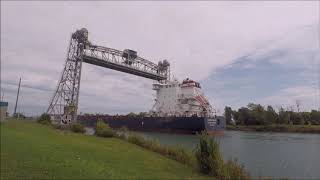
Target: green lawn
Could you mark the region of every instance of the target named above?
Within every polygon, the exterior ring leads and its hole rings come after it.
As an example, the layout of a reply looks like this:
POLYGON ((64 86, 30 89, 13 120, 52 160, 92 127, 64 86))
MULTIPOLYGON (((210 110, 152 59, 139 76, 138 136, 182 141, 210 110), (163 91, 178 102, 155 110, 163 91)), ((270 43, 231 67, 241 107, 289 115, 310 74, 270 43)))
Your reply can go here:
POLYGON ((1 179, 15 179, 19 178, 30 179, 97 179, 101 178, 106 179, 143 179, 194 179, 209 178, 196 172, 191 168, 153 152, 141 148, 137 146, 115 138, 101 138, 57 130, 46 126, 31 122, 13 120, 5 123, 1 123, 1 179))

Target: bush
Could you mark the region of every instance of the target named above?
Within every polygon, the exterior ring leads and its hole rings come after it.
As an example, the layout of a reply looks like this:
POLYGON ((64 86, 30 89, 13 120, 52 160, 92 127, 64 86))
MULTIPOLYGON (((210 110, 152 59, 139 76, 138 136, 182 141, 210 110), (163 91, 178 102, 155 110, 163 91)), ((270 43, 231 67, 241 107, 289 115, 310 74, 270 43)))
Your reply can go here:
POLYGON ((184 149, 175 147, 172 147, 160 145, 158 141, 154 140, 150 140, 146 139, 142 136, 137 134, 132 134, 128 136, 127 141, 131 143, 135 144, 142 147, 158 153, 165 156, 169 157, 171 159, 175 160, 184 164, 191 164, 191 157, 184 149))
POLYGON ((71 126, 71 130, 76 133, 84 133, 85 131, 85 129, 83 125, 79 123, 73 123, 71 126))
POLYGON ((191 164, 191 157, 183 148, 175 147, 169 147, 167 148, 168 152, 168 155, 170 158, 175 160, 184 164, 191 164))
POLYGON ((249 173, 245 170, 244 166, 238 164, 236 159, 230 160, 226 162, 228 163, 224 163, 223 159, 219 150, 219 145, 217 141, 213 138, 208 136, 206 132, 202 132, 200 136, 200 141, 195 150, 195 154, 198 164, 199 169, 202 173, 217 177, 219 179, 225 179, 229 180, 238 179, 250 179, 249 173))
POLYGON ((125 126, 121 126, 123 127, 119 128, 119 131, 122 132, 128 132, 129 131, 127 127, 125 126))
POLYGON ((220 153, 219 149, 219 145, 216 140, 212 139, 214 138, 209 138, 209 137, 206 132, 202 132, 200 135, 200 141, 195 150, 195 154, 197 161, 199 169, 202 173, 210 175, 217 177, 221 177, 223 170, 223 160, 220 153))
POLYGON ((64 129, 63 125, 59 124, 52 124, 53 128, 58 129, 64 129))
POLYGON ((116 137, 124 140, 127 140, 126 134, 122 132, 118 132, 114 135, 116 135, 116 137))
POLYGON ((109 125, 105 123, 101 120, 99 120, 96 125, 96 130, 95 132, 96 136, 103 137, 114 137, 116 135, 114 131, 108 126, 109 125))
POLYGON ((128 136, 128 142, 135 144, 142 147, 147 147, 147 144, 145 139, 141 136, 137 134, 132 134, 128 136))
POLYGON ((122 126, 122 127, 118 129, 117 134, 116 134, 118 138, 126 140, 128 132, 128 128, 126 126, 122 126))
POLYGON ((246 171, 243 165, 239 165, 237 161, 237 159, 231 159, 233 160, 228 160, 227 163, 224 164, 223 179, 231 179, 229 180, 237 179, 241 180, 250 179, 249 173, 247 172, 246 171))
POLYGON ((167 153, 167 148, 163 146, 161 146, 159 142, 156 140, 148 140, 146 144, 145 143, 145 148, 149 149, 155 152, 159 153, 163 155, 166 155, 167 153))
POLYGON ((44 113, 38 118, 37 122, 43 124, 51 124, 51 118, 49 114, 44 113))

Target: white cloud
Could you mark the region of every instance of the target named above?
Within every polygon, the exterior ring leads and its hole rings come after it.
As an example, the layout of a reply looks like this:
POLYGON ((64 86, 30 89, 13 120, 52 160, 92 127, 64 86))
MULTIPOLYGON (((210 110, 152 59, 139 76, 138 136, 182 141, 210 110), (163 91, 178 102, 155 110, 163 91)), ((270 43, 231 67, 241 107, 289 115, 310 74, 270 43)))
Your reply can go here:
MULTIPOLYGON (((1 2, 1 81, 16 82, 20 76, 23 76, 23 82, 30 85, 54 89, 61 72, 65 59, 70 34, 78 28, 87 27, 89 31, 89 37, 91 41, 97 44, 120 49, 130 48, 138 51, 139 55, 155 62, 166 58, 171 62, 173 74, 180 79, 188 77, 201 81, 217 68, 231 63, 233 59, 252 51, 277 36, 297 27, 315 23, 317 19, 317 2, 167 2, 50 2, 1 2)), ((88 67, 84 67, 80 99, 80 108, 94 112, 97 108, 109 112, 107 102, 111 102, 122 111, 130 109, 140 109, 147 110, 152 104, 152 98, 151 81, 127 75, 111 73, 111 70, 88 67), (96 71, 106 72, 105 77, 96 71), (81 96, 89 93, 90 97, 81 96), (93 108, 93 104, 98 104, 93 108)), ((13 92, 8 98, 12 104, 13 92)), ((34 102, 26 100, 23 104, 30 104, 34 102)), ((38 93, 33 92, 32 96, 36 97, 38 93)), ((46 106, 43 100, 42 106, 46 106)), ((44 96, 39 98, 48 99, 44 96)))
POLYGON ((320 99, 314 97, 318 97, 319 95, 317 91, 319 91, 317 89, 309 86, 297 86, 295 87, 291 87, 282 89, 277 93, 276 94, 265 97, 259 100, 262 104, 269 105, 275 105, 280 107, 289 108, 296 105, 296 101, 299 101, 301 104, 301 110, 304 111, 309 111, 309 110, 314 108, 320 99))
POLYGON ((317 25, 299 27, 285 34, 280 38, 276 38, 264 46, 244 56, 237 58, 234 63, 229 64, 219 69, 216 73, 211 75, 214 79, 208 78, 205 82, 210 82, 209 86, 214 86, 215 92, 215 96, 210 98, 214 102, 219 102, 216 107, 222 109, 227 105, 236 108, 245 106, 250 102, 258 102, 265 105, 269 104, 280 106, 290 106, 295 105, 295 100, 300 100, 304 105, 305 110, 318 109, 320 101, 320 94, 314 93, 317 91, 319 82, 319 60, 320 56, 319 41, 319 26, 317 25), (227 74, 233 74, 233 77, 227 74))

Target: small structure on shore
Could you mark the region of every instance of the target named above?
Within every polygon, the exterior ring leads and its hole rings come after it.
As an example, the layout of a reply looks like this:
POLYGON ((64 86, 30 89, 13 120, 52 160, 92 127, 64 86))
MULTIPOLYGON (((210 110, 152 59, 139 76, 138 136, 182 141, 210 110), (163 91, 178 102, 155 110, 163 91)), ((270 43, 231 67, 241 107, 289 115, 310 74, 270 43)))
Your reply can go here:
POLYGON ((2 122, 6 121, 7 114, 8 102, 0 101, 0 121, 2 122))

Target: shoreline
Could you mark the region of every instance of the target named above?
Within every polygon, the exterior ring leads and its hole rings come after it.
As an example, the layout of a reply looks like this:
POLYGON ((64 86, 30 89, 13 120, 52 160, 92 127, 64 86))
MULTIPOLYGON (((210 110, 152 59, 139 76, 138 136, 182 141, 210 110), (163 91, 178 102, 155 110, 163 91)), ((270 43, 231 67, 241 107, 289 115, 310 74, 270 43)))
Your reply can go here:
POLYGON ((320 134, 320 125, 270 125, 266 126, 262 125, 246 126, 242 125, 238 126, 234 125, 227 125, 226 130, 242 131, 253 132, 270 132, 289 133, 305 133, 316 134, 320 134))

